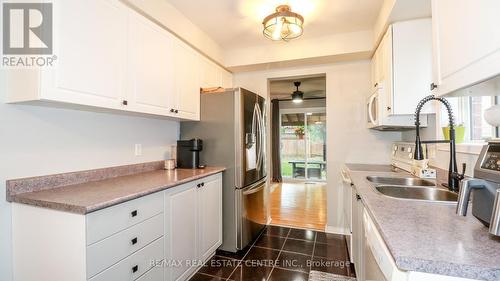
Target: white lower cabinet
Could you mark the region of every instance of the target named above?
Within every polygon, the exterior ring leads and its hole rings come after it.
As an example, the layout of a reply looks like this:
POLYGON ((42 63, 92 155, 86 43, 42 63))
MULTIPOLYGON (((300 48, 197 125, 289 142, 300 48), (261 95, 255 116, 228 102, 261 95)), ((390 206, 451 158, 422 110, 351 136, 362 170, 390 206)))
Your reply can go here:
POLYGON ((212 256, 215 251, 222 243, 222 176, 219 174, 194 182, 182 185, 174 189, 167 191, 165 197, 166 229, 165 233, 166 241, 165 249, 166 255, 166 263, 165 280, 187 280, 206 260, 212 256))
POLYGON ((174 187, 84 215, 16 203, 12 203, 12 220, 14 281, 36 281, 40 280, 63 281, 130 281, 134 280, 152 281, 186 280, 208 259, 222 243, 222 174, 219 173, 174 187))
POLYGON ((474 281, 471 279, 411 271, 403 271, 398 268, 391 253, 388 248, 384 240, 376 227, 374 222, 365 206, 355 188, 352 189, 352 221, 353 227, 352 229, 353 249, 351 254, 354 262, 357 278, 360 281, 456 281, 474 281))
POLYGON ((168 268, 166 280, 183 280, 187 278, 195 268, 191 264, 196 260, 197 254, 197 207, 196 188, 194 184, 190 183, 179 187, 180 191, 173 191, 165 196, 165 201, 166 211, 170 214, 167 218, 167 228, 166 249, 169 254, 166 260, 172 263, 168 268))
POLYGON ((351 253, 355 268, 358 280, 364 280, 364 255, 363 232, 363 213, 364 207, 361 198, 354 188, 353 186, 351 201, 352 211, 352 253, 351 253))
POLYGON ((200 228, 199 235, 199 257, 204 261, 208 259, 222 243, 222 183, 220 178, 215 178, 213 179, 202 182, 203 186, 198 189, 198 219, 200 228))

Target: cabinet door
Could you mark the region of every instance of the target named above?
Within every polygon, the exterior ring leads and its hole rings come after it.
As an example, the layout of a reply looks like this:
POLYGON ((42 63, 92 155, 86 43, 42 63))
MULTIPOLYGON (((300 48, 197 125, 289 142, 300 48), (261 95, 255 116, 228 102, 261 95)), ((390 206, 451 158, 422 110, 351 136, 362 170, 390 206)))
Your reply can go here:
POLYGON ((199 120, 200 102, 200 77, 199 73, 200 63, 199 58, 195 51, 179 40, 175 40, 174 47, 175 58, 174 63, 175 61, 176 103, 176 110, 178 110, 177 117, 192 120, 199 120))
POLYGON ((223 86, 219 84, 220 80, 220 73, 216 64, 203 57, 200 56, 200 65, 201 65, 200 69, 201 73, 200 72, 201 87, 206 88, 216 87, 223 86))
POLYGON ((124 94, 125 80, 125 70, 127 62, 126 50, 127 46, 126 33, 127 27, 126 8, 117 0, 92 1, 84 0, 76 0, 72 1, 59 1, 54 6, 54 53, 57 57, 55 68, 48 70, 43 70, 42 79, 41 99, 108 108, 120 108, 122 98, 124 94))
POLYGON ((361 233, 360 232, 359 227, 359 223, 360 217, 357 211, 357 195, 356 191, 352 188, 351 198, 352 214, 352 250, 351 255, 355 265, 356 271, 358 271, 358 262, 359 242, 361 233))
MULTIPOLYGON (((392 25, 392 56, 388 59, 392 58, 393 88, 393 99, 390 113, 400 115, 409 114, 413 114, 417 105, 422 98, 431 94, 430 86, 432 79, 432 26, 430 19, 420 19, 408 21, 399 22, 392 25)), ((421 113, 431 113, 434 107, 429 102, 421 113)))
POLYGON ((500 9, 500 1, 494 0, 432 0, 433 37, 436 59, 435 71, 438 87, 435 93, 442 95, 496 75, 500 73, 500 18, 497 13, 500 9))
POLYGON ((392 109, 393 99, 393 72, 392 49, 392 26, 390 26, 387 31, 382 40, 380 45, 379 68, 380 76, 383 83, 385 98, 380 99, 381 103, 380 110, 385 118, 393 113, 392 109))
POLYGON ((200 258, 204 261, 208 259, 211 255, 222 243, 222 181, 220 175, 216 178, 206 182, 201 182, 204 184, 198 190, 199 222, 200 230, 199 234, 200 258))
POLYGON ((375 73, 376 65, 376 53, 375 51, 371 60, 371 87, 374 88, 375 88, 375 84, 377 83, 376 72, 375 73))
POLYGON ((129 17, 129 52, 130 56, 129 81, 129 96, 130 101, 129 105, 130 109, 138 112, 162 115, 174 115, 171 111, 174 107, 175 96, 173 64, 173 39, 172 35, 162 28, 144 17, 134 12, 130 12, 129 17))
POLYGON ((166 211, 165 215, 167 223, 166 231, 165 235, 167 243, 166 247, 167 261, 171 263, 167 271, 166 280, 184 280, 196 269, 193 265, 188 263, 197 260, 197 230, 197 191, 193 183, 176 187, 182 191, 171 193, 166 193, 166 211))

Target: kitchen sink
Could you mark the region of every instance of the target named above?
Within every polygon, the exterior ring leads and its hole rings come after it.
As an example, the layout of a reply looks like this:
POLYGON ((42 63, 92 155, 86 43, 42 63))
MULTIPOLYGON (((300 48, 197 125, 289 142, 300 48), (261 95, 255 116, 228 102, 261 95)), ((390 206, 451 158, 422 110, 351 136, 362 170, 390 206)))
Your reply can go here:
POLYGON ((458 194, 446 190, 437 188, 429 187, 404 186, 386 185, 375 186, 376 190, 386 196, 404 199, 419 200, 427 201, 444 202, 456 202, 458 198, 458 194))
POLYGON ((367 178, 368 181, 378 184, 394 185, 409 186, 436 186, 433 182, 425 180, 418 178, 411 178, 391 177, 369 176, 367 178))

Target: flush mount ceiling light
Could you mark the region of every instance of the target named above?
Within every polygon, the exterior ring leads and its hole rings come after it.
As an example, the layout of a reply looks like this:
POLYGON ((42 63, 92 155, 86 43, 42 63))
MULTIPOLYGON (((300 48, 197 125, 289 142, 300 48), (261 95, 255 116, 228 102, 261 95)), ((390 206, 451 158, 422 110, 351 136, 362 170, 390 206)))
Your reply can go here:
POLYGON ((295 88, 296 86, 296 92, 295 90, 292 94, 292 102, 297 103, 302 103, 303 101, 303 97, 304 93, 298 89, 301 84, 301 82, 294 82, 295 88))
POLYGON ((276 12, 272 14, 267 16, 263 21, 264 30, 263 31, 264 36, 272 40, 277 41, 281 40, 286 41, 296 38, 302 35, 303 29, 304 18, 299 14, 292 12, 290 6, 286 5, 281 5, 276 8, 276 12))

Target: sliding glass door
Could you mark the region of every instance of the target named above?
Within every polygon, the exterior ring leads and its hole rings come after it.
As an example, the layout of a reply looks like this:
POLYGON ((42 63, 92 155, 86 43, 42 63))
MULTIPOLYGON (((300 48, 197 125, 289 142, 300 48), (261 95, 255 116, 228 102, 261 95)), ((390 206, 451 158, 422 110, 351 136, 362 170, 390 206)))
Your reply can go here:
POLYGON ((280 111, 281 120, 280 137, 280 149, 282 177, 285 179, 304 180, 313 180, 322 181, 326 180, 326 111, 322 108, 316 108, 312 109, 296 109, 292 110, 288 109, 280 111))

